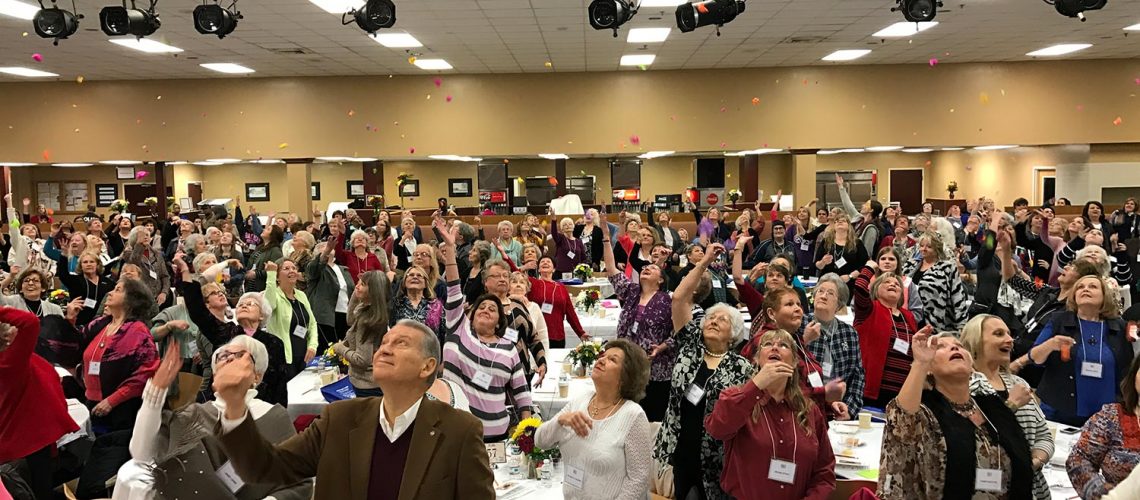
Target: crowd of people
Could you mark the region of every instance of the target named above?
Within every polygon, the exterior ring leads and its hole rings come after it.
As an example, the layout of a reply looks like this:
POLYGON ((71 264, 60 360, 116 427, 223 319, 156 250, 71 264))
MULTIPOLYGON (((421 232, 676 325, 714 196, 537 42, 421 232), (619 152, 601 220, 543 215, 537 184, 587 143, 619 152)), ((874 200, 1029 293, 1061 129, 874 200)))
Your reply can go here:
POLYGON ((837 174, 838 206, 817 208, 815 199, 790 213, 721 207, 612 213, 592 208, 580 216, 503 218, 486 233, 480 216, 462 220, 442 206, 422 228, 410 211, 375 210, 367 225, 355 210, 260 216, 252 207, 162 218, 91 212, 70 223, 4 198, 10 230, 0 242, 4 272, 0 293, 0 489, 14 498, 56 499, 65 481, 77 498, 147 499, 205 495, 209 498, 495 498, 493 473, 483 444, 506 441, 519 421, 539 416, 535 445, 561 451, 566 499, 645 499, 655 478, 667 477, 674 499, 827 499, 836 488, 836 462, 828 426, 872 411, 885 421, 876 497, 886 499, 985 498, 1051 498, 1043 471, 1054 454, 1056 425, 1082 428, 1065 466, 1080 498, 1140 498, 1140 432, 1137 286, 1140 208, 1132 197, 1112 214, 1094 200, 1069 221, 1054 211, 1068 199, 1036 207, 1019 198, 1009 213, 984 196, 937 214, 929 203, 913 215, 871 199, 857 207, 837 174), (551 370, 550 351, 566 347, 570 330, 581 341, 591 340, 565 284, 583 265, 609 280, 620 308, 615 339, 605 339, 586 393, 574 394, 558 413, 544 416, 533 392, 551 370), (342 358, 355 398, 331 404, 313 422, 290 422, 288 382, 322 355, 342 358), (70 398, 90 410, 88 446, 59 448, 57 441, 80 428, 67 411, 70 398))

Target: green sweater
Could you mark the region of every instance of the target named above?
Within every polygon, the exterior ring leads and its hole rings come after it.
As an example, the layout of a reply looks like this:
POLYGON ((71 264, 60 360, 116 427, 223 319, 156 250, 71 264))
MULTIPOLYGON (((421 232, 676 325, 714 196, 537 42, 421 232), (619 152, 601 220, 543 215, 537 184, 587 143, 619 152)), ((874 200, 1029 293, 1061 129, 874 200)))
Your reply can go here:
MULTIPOLYGON (((266 280, 265 297, 273 308, 266 326, 266 330, 281 339, 284 345, 286 362, 293 363, 293 356, 290 339, 290 326, 294 310, 287 296, 282 292, 277 283, 277 271, 268 271, 266 280)), ((318 343, 318 329, 316 320, 306 294, 302 291, 294 290, 294 297, 303 307, 308 320, 306 329, 305 340, 309 349, 316 350, 318 343)))

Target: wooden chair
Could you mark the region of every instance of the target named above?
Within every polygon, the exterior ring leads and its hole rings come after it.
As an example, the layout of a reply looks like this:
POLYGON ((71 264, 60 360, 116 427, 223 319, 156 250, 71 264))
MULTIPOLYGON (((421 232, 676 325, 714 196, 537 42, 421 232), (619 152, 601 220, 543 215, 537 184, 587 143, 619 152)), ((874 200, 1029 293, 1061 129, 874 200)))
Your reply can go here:
POLYGON ((877 491, 877 482, 869 480, 849 480, 837 479, 836 484, 836 488, 830 496, 830 500, 847 500, 859 490, 865 487, 873 491, 877 491))

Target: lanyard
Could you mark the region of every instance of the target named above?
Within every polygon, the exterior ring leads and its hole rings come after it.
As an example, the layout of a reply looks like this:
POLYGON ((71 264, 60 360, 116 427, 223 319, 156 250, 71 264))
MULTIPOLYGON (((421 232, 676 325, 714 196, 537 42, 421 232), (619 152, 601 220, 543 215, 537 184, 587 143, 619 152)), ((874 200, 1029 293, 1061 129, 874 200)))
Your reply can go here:
POLYGON ((303 304, 301 304, 299 300, 290 300, 291 309, 294 315, 299 317, 298 321, 298 325, 307 328, 309 322, 308 317, 305 313, 303 304))
POLYGON ((549 304, 553 305, 554 292, 557 288, 557 284, 552 282, 548 283, 542 280, 537 280, 543 283, 543 290, 542 295, 544 304, 549 304), (550 291, 550 299, 547 298, 547 291, 550 291), (552 285, 554 286, 548 286, 548 284, 552 285))
MULTIPOLYGON (((1097 363, 1102 363, 1103 359, 1103 347, 1104 321, 1098 323, 1100 323, 1098 346, 1098 356, 1097 363)), ((1078 324, 1082 339, 1081 338, 1082 350, 1082 361, 1088 361, 1086 350, 1087 343, 1084 340, 1083 321, 1078 318, 1078 324)))
MULTIPOLYGON (((769 419, 766 405, 761 408, 768 431, 770 435, 772 447, 772 457, 778 459, 779 459, 776 447, 776 440, 769 419)), ((798 424, 793 419, 792 423, 793 429, 793 454, 788 461, 795 463, 796 456, 798 449, 798 431, 793 428, 798 424)))

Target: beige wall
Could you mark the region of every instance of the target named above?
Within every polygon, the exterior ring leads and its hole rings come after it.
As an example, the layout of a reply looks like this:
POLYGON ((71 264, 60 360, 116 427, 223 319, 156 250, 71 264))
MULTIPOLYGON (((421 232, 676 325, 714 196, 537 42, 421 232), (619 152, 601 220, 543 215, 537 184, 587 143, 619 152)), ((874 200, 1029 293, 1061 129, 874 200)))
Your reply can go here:
POLYGON ((896 144, 907 146, 1140 142, 1140 127, 1114 124, 1135 90, 1133 68, 1118 61, 1077 61, 1007 63, 876 66, 829 65, 797 68, 508 75, 448 75, 446 86, 454 101, 424 100, 424 77, 337 77, 224 79, 168 81, 108 81, 0 84, 0 106, 10 127, 0 133, 1 161, 42 162, 45 150, 55 163, 116 159, 195 160, 223 156, 259 157, 372 156, 386 159, 423 158, 430 154, 460 154, 485 156, 532 156, 545 152, 585 155, 634 154, 647 150, 712 151, 752 149, 767 146, 793 149, 855 147, 896 144), (1085 88, 1090 81, 1097 81, 1097 92, 1081 95, 1081 106, 1072 105, 1074 88, 1085 88))
MULTIPOLYGON (((115 166, 95 165, 90 167, 74 168, 65 168, 41 166, 12 168, 12 190, 14 202, 19 210, 24 210, 20 205, 23 198, 30 198, 34 210, 37 197, 36 187, 38 182, 86 182, 88 186, 88 204, 95 205, 95 184, 115 184, 119 186, 118 197, 124 198, 124 186, 128 184, 154 183, 154 166, 136 166, 136 171, 145 170, 152 173, 140 180, 117 180, 115 166)), ((176 198, 186 196, 186 181, 193 180, 185 171, 180 171, 180 166, 166 167, 167 178, 173 183, 176 198)), ((108 208, 97 208, 98 213, 107 214, 108 208)), ((65 215, 78 215, 83 212, 60 212, 65 215)))

